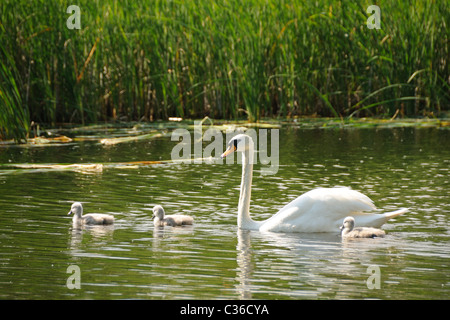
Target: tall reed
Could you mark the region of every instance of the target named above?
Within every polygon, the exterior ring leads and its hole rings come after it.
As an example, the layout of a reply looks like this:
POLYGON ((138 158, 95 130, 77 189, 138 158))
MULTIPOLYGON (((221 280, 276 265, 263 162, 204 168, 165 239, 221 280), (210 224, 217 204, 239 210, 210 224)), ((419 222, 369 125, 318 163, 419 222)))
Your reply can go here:
MULTIPOLYGON (((366 22, 369 15, 366 10, 372 1, 319 1, 235 0, 211 1, 156 0, 128 1, 105 0, 101 1, 83 0, 75 1, 81 10, 81 30, 66 28, 68 1, 56 0, 3 0, 0 5, 2 60, 2 69, 1 90, 11 97, 2 100, 1 110, 23 110, 16 113, 23 124, 8 124, 8 128, 21 126, 20 132, 29 130, 24 122, 31 121, 54 124, 63 122, 82 123, 115 120, 152 120, 178 116, 186 118, 209 116, 215 118, 258 120, 262 117, 317 116, 434 116, 448 110, 450 101, 448 62, 449 53, 448 24, 450 13, 449 1, 382 1, 379 5, 381 9, 381 29, 367 29, 366 22)), ((4 129, 6 117, 2 116, 2 137, 13 133, 4 129)))
POLYGON ((23 104, 20 85, 16 80, 19 76, 13 60, 9 53, 5 49, 4 47, 0 47, 0 140, 12 138, 19 142, 27 139, 30 123, 27 107, 23 104))

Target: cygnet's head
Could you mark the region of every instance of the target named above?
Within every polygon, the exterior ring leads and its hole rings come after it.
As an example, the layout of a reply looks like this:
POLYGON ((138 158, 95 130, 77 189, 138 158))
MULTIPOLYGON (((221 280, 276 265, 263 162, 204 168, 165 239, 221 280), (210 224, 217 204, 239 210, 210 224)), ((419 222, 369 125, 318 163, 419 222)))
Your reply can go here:
POLYGON ((72 204, 71 209, 68 214, 68 215, 73 214, 77 216, 81 216, 83 212, 83 208, 81 203, 80 202, 76 202, 72 204))
POLYGON ((354 218, 350 216, 349 216, 344 219, 343 224, 340 228, 341 230, 346 229, 350 231, 354 228, 355 222, 354 218))
POLYGON ((243 152, 250 149, 250 146, 253 145, 253 141, 251 137, 245 134, 239 134, 235 136, 234 136, 228 143, 226 151, 221 155, 221 158, 224 158, 230 154, 234 152, 243 152))
POLYGON ((164 218, 165 212, 162 206, 158 205, 155 205, 153 209, 153 214, 152 219, 156 218, 155 217, 159 219, 159 220, 163 220, 164 218))

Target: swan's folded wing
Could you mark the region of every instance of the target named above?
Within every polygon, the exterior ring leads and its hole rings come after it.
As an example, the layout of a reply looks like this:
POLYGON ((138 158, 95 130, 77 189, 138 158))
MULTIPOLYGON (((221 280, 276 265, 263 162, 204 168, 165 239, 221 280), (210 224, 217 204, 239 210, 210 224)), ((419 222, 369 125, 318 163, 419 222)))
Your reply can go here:
POLYGON ((95 214, 87 214, 83 216, 83 222, 86 224, 98 224, 97 221, 96 217, 95 219, 95 214))
POLYGON ((97 225, 108 224, 113 224, 114 222, 114 217, 109 215, 103 214, 98 214, 92 213, 94 214, 88 214, 83 216, 84 223, 87 224, 93 224, 97 225))
POLYGON ((365 211, 371 211, 377 209, 370 198, 359 192, 346 187, 337 187, 335 188, 318 188, 310 191, 300 196, 281 209, 280 212, 287 210, 293 207, 301 208, 304 213, 314 208, 314 211, 321 212, 321 214, 327 214, 327 212, 338 212, 348 214, 349 212, 356 213, 361 213, 365 211))
POLYGON ((177 226, 184 225, 192 225, 194 221, 193 217, 185 215, 179 215, 178 214, 174 215, 167 216, 165 217, 169 217, 174 220, 175 225, 179 225, 177 226))
POLYGON ((266 221, 263 225, 260 230, 265 231, 270 231, 323 232, 331 232, 337 229, 344 218, 350 214, 364 214, 363 211, 370 211, 376 209, 371 199, 357 191, 344 187, 337 188, 321 188, 310 191, 302 195, 285 206, 277 213, 266 221))

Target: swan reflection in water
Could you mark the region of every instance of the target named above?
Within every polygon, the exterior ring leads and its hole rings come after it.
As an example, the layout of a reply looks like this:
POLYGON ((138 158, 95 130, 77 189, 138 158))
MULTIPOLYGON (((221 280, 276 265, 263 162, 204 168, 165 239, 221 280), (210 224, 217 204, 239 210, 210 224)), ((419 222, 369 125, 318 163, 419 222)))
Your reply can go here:
POLYGON ((86 236, 89 238, 90 242, 94 244, 95 247, 100 247, 106 244, 107 242, 112 240, 115 227, 112 225, 81 225, 74 225, 69 229, 70 235, 69 239, 70 241, 69 245, 69 249, 73 254, 79 251, 82 245, 83 237, 86 236))
POLYGON ((342 240, 338 233, 284 233, 262 232, 238 229, 237 233, 236 258, 237 262, 236 281, 235 289, 240 299, 254 299, 267 298, 266 294, 279 294, 294 298, 330 296, 331 295, 335 298, 346 297, 349 291, 355 291, 355 288, 366 289, 364 280, 368 277, 366 273, 368 265, 376 265, 380 250, 391 250, 392 244, 389 238, 369 239, 361 239, 367 241, 350 243, 342 240), (276 282, 280 283, 280 290, 277 291, 276 282), (289 290, 284 286, 289 283, 289 290))

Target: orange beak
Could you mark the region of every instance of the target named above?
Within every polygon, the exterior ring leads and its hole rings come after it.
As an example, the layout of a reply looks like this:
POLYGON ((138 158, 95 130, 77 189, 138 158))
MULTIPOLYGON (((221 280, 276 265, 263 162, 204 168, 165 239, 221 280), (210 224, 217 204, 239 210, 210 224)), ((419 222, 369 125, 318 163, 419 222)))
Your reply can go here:
POLYGON ((232 146, 229 146, 226 150, 221 156, 221 158, 224 158, 235 151, 236 151, 236 147, 234 145, 230 145, 232 146))

